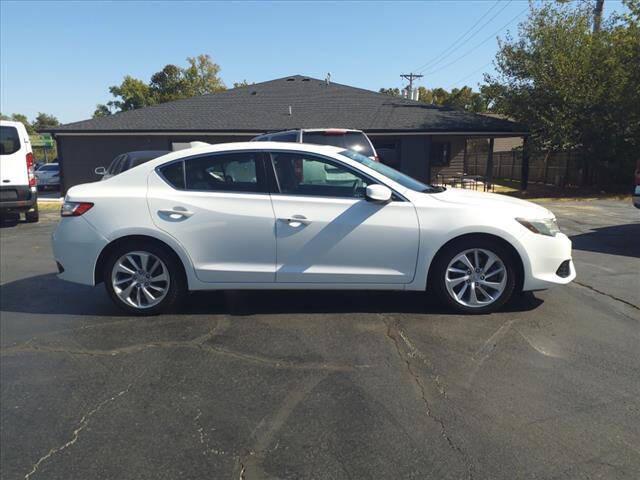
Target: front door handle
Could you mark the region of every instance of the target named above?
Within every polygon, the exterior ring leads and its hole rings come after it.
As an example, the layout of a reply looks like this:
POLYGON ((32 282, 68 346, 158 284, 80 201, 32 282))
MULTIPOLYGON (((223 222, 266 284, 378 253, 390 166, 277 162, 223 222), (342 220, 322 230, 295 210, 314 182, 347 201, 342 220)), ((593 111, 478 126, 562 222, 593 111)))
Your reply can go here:
POLYGON ((288 225, 294 228, 297 228, 303 225, 308 225, 312 222, 304 216, 302 215, 293 215, 293 216, 285 218, 281 218, 280 220, 288 223, 288 225))
POLYGON ((166 215, 173 219, 186 218, 191 216, 195 213, 182 207, 175 207, 172 209, 160 209, 158 213, 166 215))

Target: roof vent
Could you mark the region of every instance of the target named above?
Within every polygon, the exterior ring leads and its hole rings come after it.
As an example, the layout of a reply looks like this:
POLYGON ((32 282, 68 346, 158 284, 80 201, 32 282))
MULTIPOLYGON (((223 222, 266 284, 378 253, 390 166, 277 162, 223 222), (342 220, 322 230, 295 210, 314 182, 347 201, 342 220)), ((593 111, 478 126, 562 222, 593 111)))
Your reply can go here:
POLYGON ((291 116, 292 114, 292 107, 293 106, 289 105, 288 110, 288 115, 291 116))
POLYGON ((331 80, 331 74, 329 71, 326 76, 325 81, 326 85, 329 85, 331 80))
POLYGON ((295 78, 287 78, 286 81, 290 82, 295 81, 295 78))
POLYGON ((302 81, 304 82, 308 82, 311 80, 308 78, 303 78, 302 81))
POLYGON ((252 90, 251 95, 257 95, 257 91, 253 91, 252 90))

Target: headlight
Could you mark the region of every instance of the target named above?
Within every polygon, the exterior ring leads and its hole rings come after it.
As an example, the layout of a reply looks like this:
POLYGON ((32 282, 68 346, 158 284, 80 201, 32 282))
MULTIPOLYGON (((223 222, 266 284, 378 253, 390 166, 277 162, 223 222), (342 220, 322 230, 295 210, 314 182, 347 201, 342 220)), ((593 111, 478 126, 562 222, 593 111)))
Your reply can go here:
POLYGON ((515 218, 519 223, 534 233, 540 234, 548 236, 554 236, 558 233, 560 233, 560 230, 557 224, 557 220, 555 218, 539 219, 535 219, 515 218))

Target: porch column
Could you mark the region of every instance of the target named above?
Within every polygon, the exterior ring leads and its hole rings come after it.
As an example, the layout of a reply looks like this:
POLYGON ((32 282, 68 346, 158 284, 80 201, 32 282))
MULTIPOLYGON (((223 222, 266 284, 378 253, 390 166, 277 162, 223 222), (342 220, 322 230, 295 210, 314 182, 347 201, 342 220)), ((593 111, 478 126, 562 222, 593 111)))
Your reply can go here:
POLYGON ((493 181, 493 157, 494 143, 494 139, 492 136, 490 139, 487 160, 486 172, 485 177, 485 190, 491 190, 493 181))
POLYGON ((522 191, 526 191, 528 187, 529 167, 529 153, 528 136, 523 136, 523 151, 522 155, 521 176, 521 183, 520 188, 522 191))

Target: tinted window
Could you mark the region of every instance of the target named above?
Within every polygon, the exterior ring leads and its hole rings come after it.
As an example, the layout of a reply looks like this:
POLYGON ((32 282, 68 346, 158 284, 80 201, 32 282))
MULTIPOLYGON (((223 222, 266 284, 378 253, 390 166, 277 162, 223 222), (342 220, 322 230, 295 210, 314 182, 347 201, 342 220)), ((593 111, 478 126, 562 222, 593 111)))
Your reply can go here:
POLYGON ((16 128, 7 126, 2 126, 0 129, 0 155, 9 155, 19 151, 20 147, 20 141, 18 132, 16 128))
POLYGON ((175 188, 180 189, 185 189, 184 162, 178 161, 165 166, 160 168, 160 171, 164 177, 167 182, 175 188))
POLYGON ((298 134, 297 132, 287 132, 285 133, 273 134, 270 139, 271 141, 286 142, 297 142, 298 134))
POLYGON ((265 191, 259 186, 258 177, 258 154, 253 152, 241 152, 243 153, 223 154, 192 158, 185 161, 186 167, 186 186, 187 190, 216 191, 257 192, 265 191))
POLYGON ((303 143, 307 143, 325 145, 329 145, 349 149, 366 156, 373 156, 375 155, 366 136, 361 132, 349 132, 317 131, 315 132, 303 132, 303 143))
POLYGON ((295 195, 307 195, 333 197, 364 198, 366 187, 369 183, 368 179, 339 164, 325 158, 301 153, 272 153, 272 159, 281 193, 295 195))

